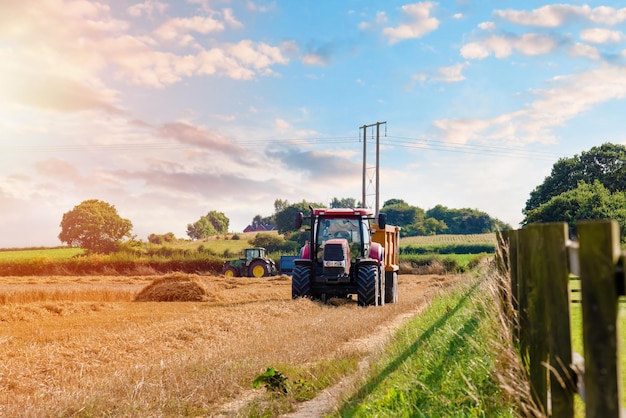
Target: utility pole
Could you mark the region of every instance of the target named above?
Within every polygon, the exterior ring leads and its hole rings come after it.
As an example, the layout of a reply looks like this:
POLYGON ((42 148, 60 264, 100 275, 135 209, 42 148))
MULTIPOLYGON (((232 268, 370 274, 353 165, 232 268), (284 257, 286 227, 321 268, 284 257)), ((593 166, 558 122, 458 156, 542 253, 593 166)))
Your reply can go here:
POLYGON ((376 126, 376 163, 375 168, 376 172, 375 185, 375 215, 378 216, 380 207, 380 195, 379 191, 380 183, 380 125, 385 124, 385 127, 387 122, 377 122, 376 123, 362 126, 363 132, 363 167, 362 190, 362 204, 364 208, 367 208, 366 198, 367 196, 366 191, 367 161, 366 154, 367 150, 366 143, 366 134, 367 128, 376 126))

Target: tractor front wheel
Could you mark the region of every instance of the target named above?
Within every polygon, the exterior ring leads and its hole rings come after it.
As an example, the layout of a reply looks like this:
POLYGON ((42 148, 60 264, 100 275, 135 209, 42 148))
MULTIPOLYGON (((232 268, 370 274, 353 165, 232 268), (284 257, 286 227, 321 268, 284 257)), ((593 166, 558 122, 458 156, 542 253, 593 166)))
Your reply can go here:
POLYGON ((292 300, 300 297, 307 298, 312 298, 311 290, 311 286, 310 277, 311 267, 305 266, 296 265, 293 270, 292 277, 292 300))
POLYGON ((265 262, 264 262, 260 260, 256 261, 253 261, 250 266, 249 269, 249 276, 254 277, 258 278, 267 276, 269 272, 268 268, 265 262))
POLYGON ((358 306, 377 306, 379 299, 379 288, 378 267, 374 265, 366 265, 358 267, 357 282, 358 306))

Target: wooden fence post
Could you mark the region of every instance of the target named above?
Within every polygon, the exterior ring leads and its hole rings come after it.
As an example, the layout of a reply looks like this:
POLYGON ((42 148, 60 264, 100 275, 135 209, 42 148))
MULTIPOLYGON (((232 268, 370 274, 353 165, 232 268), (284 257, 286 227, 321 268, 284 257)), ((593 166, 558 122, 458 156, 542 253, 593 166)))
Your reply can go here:
POLYGON ((548 344, 550 373, 549 378, 551 406, 547 410, 552 417, 572 418, 574 414, 574 395, 575 387, 573 375, 570 366, 572 359, 570 315, 569 304, 569 269, 567 245, 568 233, 568 225, 564 223, 549 223, 540 225, 542 240, 537 251, 543 252, 544 262, 535 271, 541 279, 546 311, 545 331, 548 344))
POLYGON ((527 363, 529 374, 533 401, 542 412, 547 414, 547 391, 548 374, 545 365, 548 360, 548 344, 545 326, 545 294, 542 283, 543 279, 541 270, 545 260, 543 252, 544 243, 542 233, 542 225, 537 224, 527 226, 520 231, 520 256, 521 262, 520 289, 520 319, 521 331, 520 340, 523 358, 527 357, 527 363), (524 306, 524 292, 526 300, 526 306, 524 306))
POLYGON ((620 416, 620 389, 618 327, 618 298, 616 282, 616 267, 620 254, 619 226, 616 221, 582 221, 577 224, 579 243, 579 252, 583 318, 583 334, 585 365, 584 379, 586 399, 586 416, 608 418, 620 416))

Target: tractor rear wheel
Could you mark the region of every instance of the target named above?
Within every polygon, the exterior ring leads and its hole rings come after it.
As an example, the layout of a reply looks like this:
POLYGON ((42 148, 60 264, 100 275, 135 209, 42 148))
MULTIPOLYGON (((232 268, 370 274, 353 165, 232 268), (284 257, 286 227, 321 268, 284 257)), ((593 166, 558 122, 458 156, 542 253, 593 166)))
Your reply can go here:
POLYGON ((249 271, 249 276, 258 278, 267 276, 269 272, 269 270, 265 262, 261 260, 256 260, 258 261, 254 261, 250 264, 249 271))
POLYGON ((366 265, 358 267, 357 282, 358 306, 377 306, 379 299, 379 288, 378 267, 374 265, 366 265))
POLYGON ((311 286, 310 277, 311 267, 307 266, 296 265, 293 270, 292 277, 292 300, 300 297, 307 298, 312 298, 311 290, 311 286))
POLYGON ((226 277, 236 277, 239 275, 236 268, 229 266, 223 271, 223 275, 226 277))
POLYGON ((385 292, 385 303, 398 303, 398 272, 392 272, 386 273, 385 292))

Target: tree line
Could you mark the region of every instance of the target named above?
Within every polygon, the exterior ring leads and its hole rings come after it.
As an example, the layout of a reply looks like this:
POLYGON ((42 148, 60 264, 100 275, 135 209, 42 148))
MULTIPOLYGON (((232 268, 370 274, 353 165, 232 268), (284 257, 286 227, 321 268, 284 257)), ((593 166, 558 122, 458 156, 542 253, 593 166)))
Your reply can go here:
MULTIPOLYGON (((615 219, 621 225, 622 237, 626 236, 626 146, 619 144, 605 143, 573 157, 559 159, 553 166, 550 175, 532 191, 522 211, 524 215, 522 225, 538 222, 567 222, 574 234, 577 221, 596 219, 615 219)), ((140 242, 131 234, 132 224, 130 220, 121 218, 112 204, 93 199, 81 203, 63 215, 59 239, 70 246, 83 248, 91 252, 108 253, 128 247, 139 246, 140 242)), ((391 199, 386 201, 380 211, 387 214, 387 223, 400 226, 402 236, 445 234, 476 234, 511 229, 511 226, 479 210, 466 208, 456 209, 440 205, 427 210, 409 204, 401 199, 391 199)), ((299 212, 308 213, 311 207, 326 207, 322 203, 304 201, 292 204, 281 198, 274 201, 274 214, 268 216, 256 215, 251 222, 263 225, 272 225, 279 233, 288 235, 289 239, 296 242, 304 240, 306 233, 295 231, 294 219, 299 212)), ((187 235, 192 239, 201 239, 228 232, 229 218, 222 212, 211 210, 196 221, 187 225, 187 235)), ((334 197, 328 206, 332 208, 343 208, 359 207, 360 203, 353 198, 340 198, 334 197)), ((175 240, 174 234, 169 232, 163 235, 151 234, 148 238, 150 243, 161 244, 175 240)))

